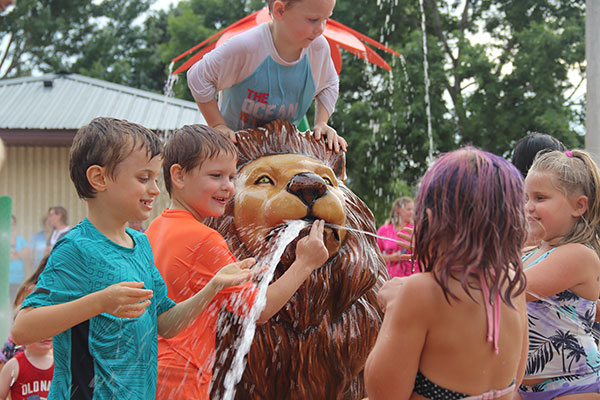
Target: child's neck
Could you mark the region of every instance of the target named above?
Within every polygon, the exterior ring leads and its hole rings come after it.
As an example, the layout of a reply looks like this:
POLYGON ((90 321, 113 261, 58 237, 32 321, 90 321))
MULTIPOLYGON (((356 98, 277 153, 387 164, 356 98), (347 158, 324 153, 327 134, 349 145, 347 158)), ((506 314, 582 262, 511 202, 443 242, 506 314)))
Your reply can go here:
POLYGON ((104 209, 97 207, 98 205, 88 202, 88 219, 96 229, 110 240, 121 246, 129 248, 133 248, 134 244, 133 240, 126 231, 127 221, 122 221, 117 217, 106 213, 104 209))
POLYGON ((26 347, 25 351, 25 355, 30 363, 37 368, 43 370, 50 368, 53 364, 53 352, 51 348, 47 349, 36 349, 34 350, 26 347))
POLYGON ((540 243, 539 247, 540 251, 545 252, 557 247, 564 238, 563 236, 559 237, 553 238, 549 240, 542 240, 540 243))
POLYGON ((273 22, 269 23, 269 28, 271 32, 273 43, 278 54, 284 61, 289 62, 293 62, 297 60, 300 56, 302 52, 302 48, 299 48, 291 45, 281 38, 281 36, 277 32, 277 26, 273 22))
POLYGON ((205 218, 205 216, 204 216, 199 213, 191 206, 184 201, 180 200, 177 196, 174 196, 171 200, 171 204, 169 205, 169 209, 172 210, 182 210, 187 211, 192 214, 193 217, 200 222, 202 222, 205 218))

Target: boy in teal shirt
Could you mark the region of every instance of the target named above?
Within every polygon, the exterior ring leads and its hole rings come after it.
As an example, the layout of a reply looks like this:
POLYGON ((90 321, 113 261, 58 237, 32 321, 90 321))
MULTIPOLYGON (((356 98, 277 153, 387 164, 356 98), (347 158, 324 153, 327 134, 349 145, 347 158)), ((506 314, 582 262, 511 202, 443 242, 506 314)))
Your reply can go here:
POLYGON ((88 216, 56 244, 34 291, 25 301, 11 332, 16 343, 27 344, 54 336, 55 368, 49 399, 154 399, 156 391, 157 335, 172 337, 193 321, 221 289, 247 281, 254 274, 247 268, 255 262, 250 259, 224 267, 210 282, 208 286, 179 305, 168 298, 165 284, 154 264, 152 252, 146 236, 127 227, 127 221, 148 219, 153 201, 160 192, 156 183, 162 164, 162 145, 154 133, 139 125, 111 118, 97 118, 77 132, 70 153, 70 173, 78 194, 88 204, 88 216))

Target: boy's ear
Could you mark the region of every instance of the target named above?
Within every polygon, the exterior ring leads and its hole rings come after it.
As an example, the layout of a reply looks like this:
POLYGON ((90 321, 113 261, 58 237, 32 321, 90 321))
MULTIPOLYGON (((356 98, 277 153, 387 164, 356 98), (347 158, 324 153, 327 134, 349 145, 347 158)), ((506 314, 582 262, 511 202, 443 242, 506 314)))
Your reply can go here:
POLYGON ((183 189, 185 185, 184 180, 185 172, 183 168, 180 164, 173 164, 170 168, 170 173, 172 185, 178 189, 183 189))
POLYGON ((282 17, 285 10, 286 6, 282 1, 277 0, 273 3, 271 15, 272 14, 272 19, 278 19, 282 17))
POLYGON ((106 183, 107 177, 105 168, 98 165, 93 165, 88 168, 86 172, 86 176, 88 181, 92 187, 96 192, 103 192, 106 188, 106 183))
POLYGON ((576 218, 581 217, 588 209, 588 200, 587 196, 583 195, 581 195, 574 199, 573 206, 572 216, 576 218))

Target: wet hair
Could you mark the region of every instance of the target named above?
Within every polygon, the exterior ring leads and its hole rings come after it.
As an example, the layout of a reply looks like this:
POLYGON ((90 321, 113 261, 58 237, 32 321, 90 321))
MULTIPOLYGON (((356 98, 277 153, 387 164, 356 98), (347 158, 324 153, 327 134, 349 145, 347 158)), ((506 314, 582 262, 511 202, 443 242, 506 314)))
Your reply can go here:
POLYGON ((549 151, 555 150, 562 151, 567 150, 561 141, 547 134, 536 132, 527 135, 518 141, 514 149, 511 161, 521 173, 522 177, 525 178, 537 154, 542 150, 549 151))
MULTIPOLYGON (((288 8, 295 3, 301 2, 303 0, 278 0, 285 4, 286 9, 288 8)), ((266 0, 267 5, 270 13, 272 13, 273 9, 273 5, 276 0, 266 0)))
POLYGON ((584 195, 588 200, 588 208, 576 222, 572 229, 562 240, 559 244, 578 243, 590 245, 600 256, 600 173, 596 164, 587 152, 580 150, 573 150, 568 152, 555 151, 539 154, 534 161, 530 171, 551 173, 553 176, 552 183, 568 197, 584 195))
POLYGON ((33 290, 38 281, 39 277, 45 268, 48 260, 49 255, 46 255, 41 259, 39 264, 35 271, 21 284, 16 293, 14 303, 14 307, 18 307, 22 304, 25 299, 33 290))
POLYGON ((414 235, 414 251, 417 261, 424 271, 431 271, 449 303, 449 298, 458 298, 449 290, 449 279, 457 279, 455 272, 462 271, 461 284, 466 293, 472 297, 470 290, 475 288, 469 277, 480 277, 486 281, 493 299, 497 292, 506 304, 514 306, 510 298, 524 292, 526 283, 521 261, 521 248, 527 232, 523 201, 524 196, 523 183, 518 170, 506 160, 490 153, 470 147, 466 147, 442 156, 426 173, 422 179, 417 196, 414 235), (431 221, 428 216, 427 209, 431 214, 431 221))
POLYGON ((163 174, 166 189, 171 196, 172 182, 170 172, 171 166, 178 163, 186 173, 201 165, 206 160, 215 157, 222 153, 229 154, 237 158, 237 151, 235 146, 229 138, 216 130, 208 126, 199 124, 186 125, 172 133, 169 137, 165 146, 163 156, 163 174))
POLYGON ((150 130, 138 124, 123 120, 105 117, 94 118, 88 125, 80 128, 75 136, 70 152, 69 168, 71 177, 80 198, 95 198, 96 192, 90 184, 86 175, 88 168, 94 164, 105 168, 109 177, 114 178, 117 166, 133 152, 138 149, 145 149, 149 160, 162 153, 162 145, 158 136, 150 130))
POLYGON ((68 215, 67 211, 64 207, 60 206, 54 206, 49 208, 48 213, 53 212, 53 213, 61 216, 61 223, 64 225, 68 225, 68 215))
POLYGON ((386 222, 386 224, 393 223, 391 224, 396 224, 400 223, 400 217, 398 209, 403 209, 407 204, 414 203, 414 199, 404 196, 406 197, 401 197, 395 200, 392 206, 389 219, 386 222))

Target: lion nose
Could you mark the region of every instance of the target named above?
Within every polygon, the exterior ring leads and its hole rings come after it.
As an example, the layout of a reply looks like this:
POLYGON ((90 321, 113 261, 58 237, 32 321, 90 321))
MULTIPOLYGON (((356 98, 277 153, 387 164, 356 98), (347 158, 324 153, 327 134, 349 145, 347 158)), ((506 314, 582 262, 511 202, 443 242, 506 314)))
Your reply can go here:
POLYGON ((319 175, 312 173, 303 173, 295 174, 287 185, 286 190, 300 198, 306 205, 310 206, 318 199, 326 194, 328 190, 325 182, 319 175))

